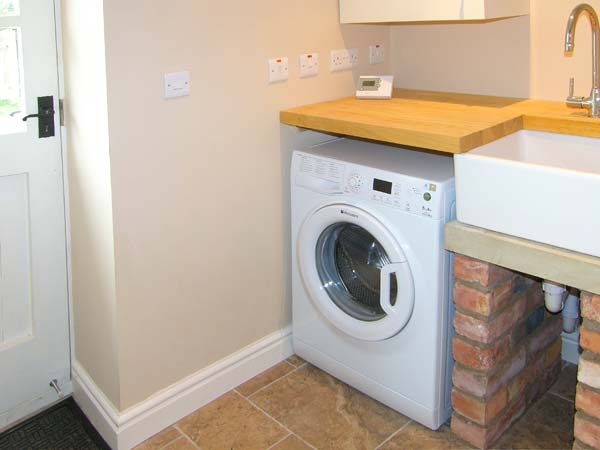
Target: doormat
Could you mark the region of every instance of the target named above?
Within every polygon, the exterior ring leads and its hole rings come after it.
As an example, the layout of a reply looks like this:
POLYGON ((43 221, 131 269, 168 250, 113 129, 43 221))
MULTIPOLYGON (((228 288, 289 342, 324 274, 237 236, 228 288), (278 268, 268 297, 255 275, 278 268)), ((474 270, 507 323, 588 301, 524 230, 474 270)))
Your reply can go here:
POLYGON ((110 449, 76 404, 72 398, 69 398, 31 418, 0 435, 0 450, 110 450, 110 449))

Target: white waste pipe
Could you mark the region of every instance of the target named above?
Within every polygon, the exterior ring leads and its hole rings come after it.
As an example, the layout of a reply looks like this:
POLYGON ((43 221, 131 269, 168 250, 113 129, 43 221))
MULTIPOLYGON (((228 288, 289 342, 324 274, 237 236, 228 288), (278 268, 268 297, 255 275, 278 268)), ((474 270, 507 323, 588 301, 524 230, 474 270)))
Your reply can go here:
POLYGON ((549 311, 553 313, 557 313, 562 310, 564 305, 564 301, 567 295, 566 286, 558 284, 548 281, 544 281, 542 286, 545 293, 545 303, 546 307, 549 311))
POLYGON ((569 295, 566 300, 562 311, 563 321, 563 328, 566 333, 573 333, 579 325, 579 311, 580 299, 573 295, 569 295))

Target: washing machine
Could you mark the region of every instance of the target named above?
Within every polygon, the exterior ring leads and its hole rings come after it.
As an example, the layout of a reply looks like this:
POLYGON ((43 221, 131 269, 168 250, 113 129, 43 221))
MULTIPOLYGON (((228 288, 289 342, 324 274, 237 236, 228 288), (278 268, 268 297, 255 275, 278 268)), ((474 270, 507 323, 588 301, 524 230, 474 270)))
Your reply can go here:
POLYGON ((444 248, 444 224, 453 218, 455 199, 453 160, 448 156, 348 139, 341 139, 293 152, 291 172, 293 325, 293 343, 298 355, 337 378, 431 429, 436 429, 449 419, 452 362, 451 347, 452 329, 452 257, 444 248))

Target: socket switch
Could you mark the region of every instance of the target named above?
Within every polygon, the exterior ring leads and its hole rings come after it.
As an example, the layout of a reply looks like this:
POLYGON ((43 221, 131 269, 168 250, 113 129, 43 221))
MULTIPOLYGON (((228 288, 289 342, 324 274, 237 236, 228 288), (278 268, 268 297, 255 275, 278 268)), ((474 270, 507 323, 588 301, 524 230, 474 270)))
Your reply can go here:
POLYGON ((369 46, 369 59, 371 65, 384 63, 385 57, 384 44, 374 44, 369 46))
POLYGON ((359 62, 359 51, 356 47, 351 49, 347 49, 331 50, 331 71, 333 72, 353 69, 358 66, 359 62))
POLYGON ((311 53, 309 54, 304 54, 299 57, 300 73, 300 77, 304 78, 318 75, 320 66, 319 61, 319 55, 316 53, 311 53))
POLYGON ((276 57, 268 60, 268 79, 269 83, 279 82, 288 80, 289 76, 289 65, 287 57, 276 57))

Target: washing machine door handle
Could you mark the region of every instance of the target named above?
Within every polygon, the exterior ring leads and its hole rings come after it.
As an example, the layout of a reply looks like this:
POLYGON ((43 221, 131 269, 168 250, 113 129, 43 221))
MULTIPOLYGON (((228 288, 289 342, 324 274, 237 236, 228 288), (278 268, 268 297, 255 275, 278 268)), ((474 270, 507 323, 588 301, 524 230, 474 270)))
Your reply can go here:
POLYGON ((414 294, 413 289, 412 277, 409 268, 408 261, 401 263, 391 263, 382 267, 380 271, 380 306, 386 314, 393 317, 399 314, 403 297, 407 296, 411 299, 414 294), (397 293, 396 306, 392 305, 391 292, 391 277, 392 273, 396 276, 398 289, 397 293))

